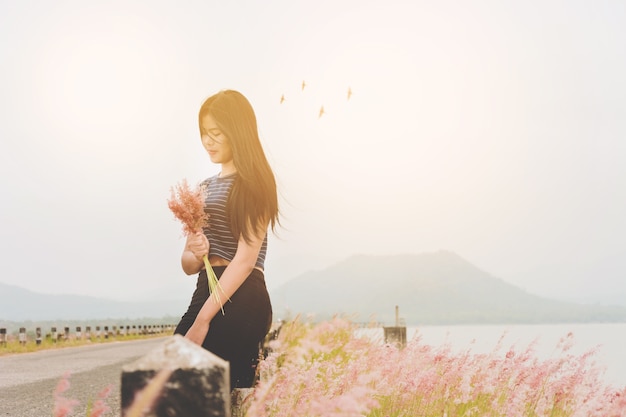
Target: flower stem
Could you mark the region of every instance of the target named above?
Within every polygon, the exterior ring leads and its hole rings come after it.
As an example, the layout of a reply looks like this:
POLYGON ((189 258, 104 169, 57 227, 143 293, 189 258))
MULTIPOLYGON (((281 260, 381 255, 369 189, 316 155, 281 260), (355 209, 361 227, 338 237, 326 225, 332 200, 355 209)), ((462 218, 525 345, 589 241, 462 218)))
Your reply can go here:
POLYGON ((223 293, 223 289, 221 287, 212 267, 210 263, 207 255, 204 255, 203 258, 204 263, 207 274, 208 281, 208 285, 210 294, 214 294, 214 297, 219 304, 223 315, 224 315, 224 311, 223 306, 219 292, 223 293))

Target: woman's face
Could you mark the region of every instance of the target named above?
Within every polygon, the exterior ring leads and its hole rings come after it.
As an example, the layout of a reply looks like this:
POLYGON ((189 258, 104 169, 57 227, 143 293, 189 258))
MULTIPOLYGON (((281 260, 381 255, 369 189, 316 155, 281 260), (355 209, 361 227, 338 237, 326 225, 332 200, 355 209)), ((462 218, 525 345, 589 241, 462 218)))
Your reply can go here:
POLYGON ((211 115, 205 115, 201 120, 201 139, 204 147, 209 155, 212 162, 218 164, 227 164, 232 163, 233 158, 232 151, 229 140, 220 130, 211 115))

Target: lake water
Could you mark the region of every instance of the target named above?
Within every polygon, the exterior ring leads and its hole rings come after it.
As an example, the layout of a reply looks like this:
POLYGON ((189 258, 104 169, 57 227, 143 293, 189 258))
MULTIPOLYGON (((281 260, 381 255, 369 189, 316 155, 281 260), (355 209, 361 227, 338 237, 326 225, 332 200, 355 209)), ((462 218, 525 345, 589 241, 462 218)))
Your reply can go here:
MULTIPOLYGON (((574 338, 574 346, 567 352, 577 355, 582 354, 594 348, 599 348, 594 357, 596 362, 606 368, 604 379, 607 383, 616 387, 626 387, 626 323, 608 323, 606 324, 552 324, 530 325, 468 325, 407 327, 407 340, 411 340, 417 333, 421 336, 422 342, 433 346, 449 343, 453 351, 458 352, 464 351, 470 348, 473 353, 489 353, 495 348, 500 338, 503 337, 503 343, 500 351, 505 351, 514 344, 516 351, 522 351, 536 339, 535 351, 538 358, 545 359, 555 356, 560 352, 557 348, 558 341, 572 331, 574 338)), ((382 329, 361 329, 366 333, 382 337, 382 329)))

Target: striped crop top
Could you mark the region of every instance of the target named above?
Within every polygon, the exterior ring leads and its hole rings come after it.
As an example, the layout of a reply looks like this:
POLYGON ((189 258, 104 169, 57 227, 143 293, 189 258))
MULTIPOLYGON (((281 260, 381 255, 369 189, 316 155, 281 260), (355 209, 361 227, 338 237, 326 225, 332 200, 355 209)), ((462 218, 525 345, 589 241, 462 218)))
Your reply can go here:
MULTIPOLYGON (((238 242, 238 238, 234 237, 231 231, 230 224, 226 210, 226 206, 229 194, 237 174, 235 173, 222 177, 216 175, 205 180, 200 185, 206 187, 205 213, 209 214, 209 226, 203 230, 210 243, 209 256, 215 255, 230 261, 234 258, 237 248, 238 242)), ((267 234, 266 234, 257 258, 255 266, 263 270, 267 247, 267 234)))

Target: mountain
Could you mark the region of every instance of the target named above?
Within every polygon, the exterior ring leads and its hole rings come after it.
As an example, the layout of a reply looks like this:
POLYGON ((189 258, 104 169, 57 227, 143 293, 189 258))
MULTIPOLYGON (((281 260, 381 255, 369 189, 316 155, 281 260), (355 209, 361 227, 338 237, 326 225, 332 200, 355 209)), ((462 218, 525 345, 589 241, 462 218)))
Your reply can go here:
POLYGON ((440 251, 432 253, 386 256, 374 256, 356 255, 322 270, 302 274, 272 291, 271 295, 276 319, 301 314, 312 314, 319 319, 324 319, 336 314, 345 314, 357 321, 373 321, 391 323, 395 322, 395 305, 399 306, 400 314, 408 324, 518 323, 626 321, 626 306, 593 306, 561 301, 535 296, 486 273, 452 252, 440 251))
MULTIPOLYGON (((395 319, 395 305, 399 306, 400 314, 408 324, 518 323, 573 322, 626 322, 626 306, 587 305, 544 298, 529 293, 481 270, 454 253, 440 251, 433 253, 381 256, 356 255, 323 269, 304 273, 270 290, 275 320, 298 314, 314 314, 317 319, 325 319, 337 314, 347 314, 356 321, 372 321, 393 323, 395 319)), ((14 286, 0 283, 0 322, 17 321, 90 320, 178 317, 186 310, 188 298, 174 299, 167 301, 155 296, 159 301, 122 302, 87 296, 42 294, 14 286)))
POLYGON ((188 300, 183 300, 128 302, 115 301, 94 297, 74 295, 55 295, 39 293, 24 289, 20 287, 0 283, 0 321, 49 320, 73 320, 112 319, 157 318, 171 315, 180 317, 186 309, 188 300))

